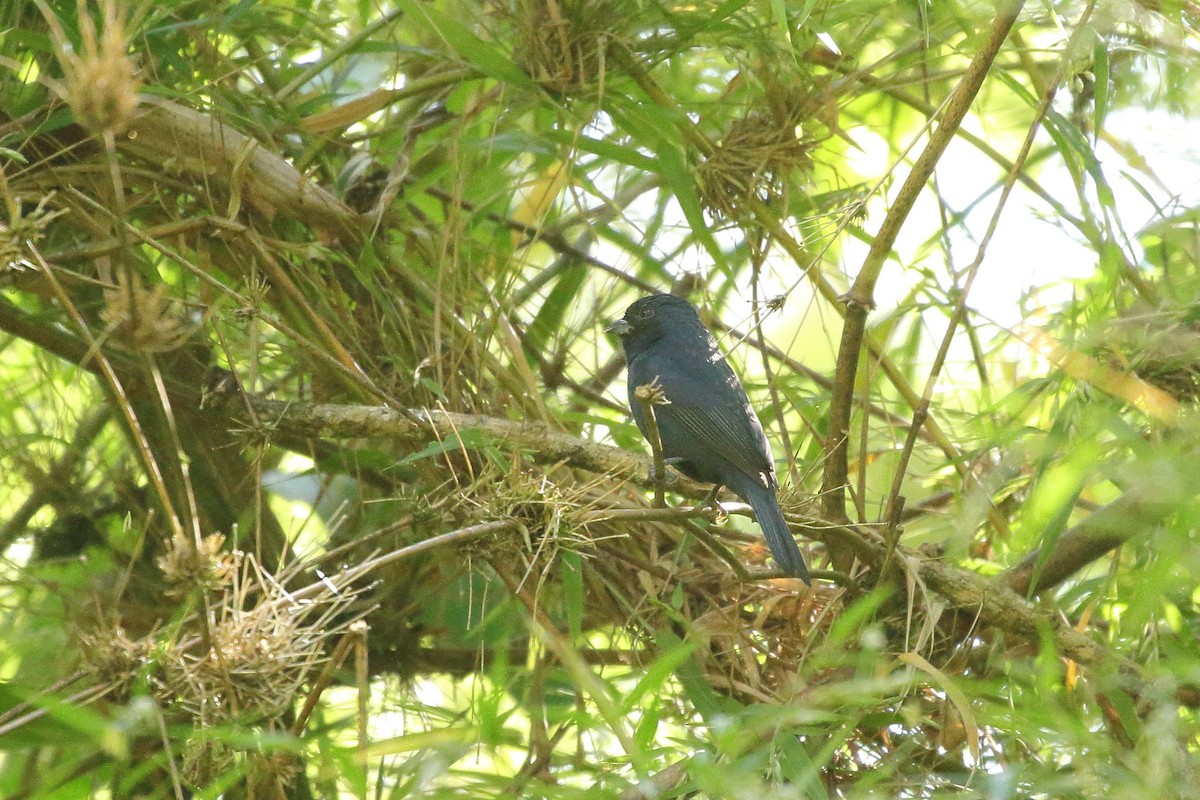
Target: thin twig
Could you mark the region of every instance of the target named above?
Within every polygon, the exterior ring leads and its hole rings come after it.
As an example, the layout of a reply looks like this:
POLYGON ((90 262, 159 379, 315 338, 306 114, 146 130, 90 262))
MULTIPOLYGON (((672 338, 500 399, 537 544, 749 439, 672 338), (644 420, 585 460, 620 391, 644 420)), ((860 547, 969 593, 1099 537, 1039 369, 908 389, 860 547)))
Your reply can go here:
POLYGON ((763 319, 760 311, 761 305, 759 297, 759 267, 756 262, 752 284, 752 306, 753 322, 752 329, 754 333, 755 346, 761 357, 765 383, 770 397, 780 437, 780 442, 786 455, 789 476, 794 484, 800 479, 795 456, 785 418, 771 363, 770 355, 762 328, 763 319))
POLYGON ((713 554, 730 566, 740 581, 747 582, 751 580, 750 576, 746 568, 736 556, 729 549, 707 530, 702 527, 688 517, 681 521, 685 528, 705 544, 713 554))
POLYGON ((532 619, 534 632, 538 638, 569 672, 577 683, 588 695, 631 761, 639 776, 649 776, 649 760, 647 754, 627 728, 626 716, 609 693, 609 688, 593 671, 566 635, 561 632, 536 601, 536 597, 500 564, 493 560, 490 565, 512 593, 526 608, 532 619))
MULTIPOLYGON (((920 403, 916 409, 894 473, 884 516, 890 528, 900 515, 896 507, 900 501, 900 491, 915 444, 917 432, 928 415, 934 388, 940 375, 956 332, 966 313, 966 303, 1008 200, 1031 150, 1042 121, 1047 113, 1069 65, 1068 54, 1075 53, 1078 40, 1090 30, 1087 24, 1094 7, 1094 1, 1085 7, 1060 60, 1057 74, 1045 92, 1017 155, 1006 178, 985 232, 978 245, 975 257, 968 267, 966 279, 960 291, 938 351, 932 363, 920 403)), ((889 537, 898 535, 898 527, 889 530, 889 537)))
POLYGON ((957 132, 1023 5, 1023 0, 1006 0, 1001 6, 985 41, 945 104, 944 111, 925 149, 917 159, 883 221, 851 289, 845 296, 846 312, 835 372, 834 389, 831 399, 827 453, 822 489, 825 516, 836 521, 846 520, 845 491, 848 481, 848 436, 860 353, 865 337, 867 316, 874 303, 873 290, 902 227, 937 163, 957 132))
POLYGON ((111 684, 107 685, 95 685, 60 700, 55 700, 44 696, 38 700, 42 705, 25 714, 8 720, 0 726, 0 738, 28 724, 49 714, 58 706, 64 706, 83 705, 94 701, 113 691, 115 687, 111 684))
MULTIPOLYGON (((883 560, 879 570, 879 581, 881 585, 887 578, 893 559, 900 535, 903 529, 900 523, 903 513, 905 498, 900 495, 896 495, 889 499, 884 531, 885 549, 883 560)), ((918 426, 914 419, 914 429, 918 426)))
POLYGON ((89 326, 55 276, 52 269, 32 242, 26 242, 26 246, 34 257, 58 300, 70 316, 89 346, 89 360, 94 359, 114 398, 114 404, 122 413, 135 449, 139 455, 151 484, 165 512, 172 530, 181 536, 185 527, 175 507, 174 499, 168 489, 165 478, 140 421, 134 411, 124 386, 115 370, 93 335, 89 326))
POLYGON ((651 508, 617 508, 597 509, 581 512, 578 517, 582 523, 590 523, 617 520, 623 521, 662 522, 675 522, 698 517, 712 517, 717 511, 708 504, 700 504, 692 506, 651 508))
POLYGON ((341 587, 385 566, 423 552, 446 546, 455 545, 507 530, 515 530, 518 526, 517 521, 504 519, 480 523, 449 532, 397 549, 342 570, 334 575, 326 577, 293 592, 289 592, 281 601, 293 602, 298 600, 309 599, 327 592, 340 591, 341 587))
POLYGON ((645 435, 651 446, 653 462, 654 507, 661 508, 665 506, 666 465, 654 405, 667 403, 666 399, 656 379, 652 383, 635 388, 634 397, 641 404, 646 428, 645 435))
MULTIPOLYGON (((369 744, 369 708, 370 692, 368 648, 369 625, 361 618, 350 625, 349 633, 353 639, 355 658, 358 703, 357 728, 358 737, 357 745, 360 765, 364 772, 368 769, 369 744)), ((364 793, 364 800, 368 796, 364 793)))
POLYGON ((164 714, 161 708, 155 710, 155 715, 162 743, 175 796, 177 800, 184 800, 185 796, 179 772, 171 743, 171 738, 168 731, 164 714))
POLYGON ((297 738, 303 731, 324 690, 332 683, 333 675, 342 665, 354 641, 354 631, 347 631, 339 640, 321 672, 314 682, 299 713, 290 728, 290 733, 297 738))

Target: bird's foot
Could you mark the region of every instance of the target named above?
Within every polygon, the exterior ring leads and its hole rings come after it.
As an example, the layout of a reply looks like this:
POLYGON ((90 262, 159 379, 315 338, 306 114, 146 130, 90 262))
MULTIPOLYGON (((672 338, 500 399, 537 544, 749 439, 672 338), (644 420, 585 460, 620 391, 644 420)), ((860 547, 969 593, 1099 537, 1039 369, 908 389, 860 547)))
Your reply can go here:
POLYGON ((709 493, 702 504, 711 507, 715 513, 714 521, 719 524, 722 524, 728 520, 729 514, 718 501, 717 497, 722 487, 721 485, 715 485, 709 493))
MULTIPOLYGON (((669 469, 664 470, 665 474, 660 478, 657 474, 655 467, 652 463, 648 471, 649 480, 653 483, 657 483, 661 482, 663 486, 669 486, 678 481, 678 475, 669 469)), ((684 460, 678 457, 673 457, 664 459, 664 467, 669 467, 684 460)))

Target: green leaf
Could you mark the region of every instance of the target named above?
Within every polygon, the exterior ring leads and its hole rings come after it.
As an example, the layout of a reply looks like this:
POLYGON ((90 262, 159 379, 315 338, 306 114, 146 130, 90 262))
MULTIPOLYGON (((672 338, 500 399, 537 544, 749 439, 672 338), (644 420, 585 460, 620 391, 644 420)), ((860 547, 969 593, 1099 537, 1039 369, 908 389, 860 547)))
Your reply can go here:
POLYGON ((661 707, 659 703, 653 703, 648 707, 640 710, 640 714, 634 732, 634 739, 639 748, 648 751, 655 747, 655 740, 659 731, 659 725, 661 718, 661 707))
POLYGON ((527 342, 530 349, 538 353, 542 352, 547 343, 563 332, 563 325, 567 312, 573 305, 589 274, 588 269, 581 264, 576 263, 564 268, 527 330, 527 342))
POLYGON ((371 742, 368 747, 369 756, 394 755, 453 744, 469 743, 479 740, 481 733, 479 727, 468 726, 464 727, 449 727, 396 736, 387 739, 371 742))
POLYGON ((1047 560, 1053 553, 1058 540, 1065 530, 1078 502, 1089 467, 1077 459, 1068 459, 1050 466, 1038 480, 1023 510, 1021 529, 1026 532, 1024 540, 1035 539, 1028 546, 1037 546, 1038 557, 1033 571, 1034 579, 1030 582, 1031 587, 1036 584, 1036 578, 1047 560))
POLYGON ((642 677, 635 686, 623 699, 625 713, 630 713, 642 697, 649 693, 659 691, 670 676, 677 671, 682 664, 689 659, 696 648, 694 643, 679 642, 663 652, 644 672, 642 677))
POLYGON ((627 146, 606 140, 593 138, 566 130, 556 129, 544 132, 544 136, 548 139, 581 151, 586 152, 651 173, 657 173, 655 160, 633 147, 627 146))
POLYGON ((394 457, 380 450, 371 448, 357 449, 348 447, 319 457, 314 463, 314 469, 308 472, 315 472, 353 475, 363 470, 382 470, 395 465, 394 457))
POLYGON ((810 755, 804 744, 795 736, 785 731, 775 738, 775 744, 779 757, 780 768, 783 775, 790 783, 798 787, 805 797, 815 800, 828 800, 828 795, 821 785, 819 768, 810 755))
POLYGON ((584 593, 582 560, 577 552, 565 551, 561 555, 561 565, 563 585, 563 608, 569 632, 573 639, 582 636, 582 626, 584 615, 584 593))
POLYGON ((411 454, 398 461, 396 465, 404 465, 428 458, 462 450, 473 450, 487 449, 492 450, 492 439, 481 431, 476 429, 466 429, 457 434, 453 434, 442 440, 431 442, 419 451, 411 454))
POLYGON ((787 6, 785 0, 771 0, 770 5, 772 20, 781 38, 787 43, 794 62, 796 58, 787 11, 787 6))
MULTIPOLYGON (((708 724, 713 724, 721 713, 739 710, 742 705, 732 698, 718 696, 699 669, 694 660, 686 658, 678 663, 675 674, 684 689, 685 694, 695 710, 708 724)), ((660 630, 655 633, 655 639, 662 652, 673 651, 683 646, 683 641, 671 631, 660 630)))
POLYGON ((808 21, 812 13, 816 6, 816 0, 804 0, 804 1, 798 12, 794 21, 792 22, 791 27, 797 30, 801 29, 808 21))
POLYGON ((399 0, 398 5, 414 18, 424 20, 439 34, 456 55, 483 74, 496 80, 522 88, 536 90, 536 85, 523 70, 496 46, 479 38, 466 27, 428 4, 414 0, 399 0))
POLYGON ((688 169, 682 153, 677 147, 665 141, 658 153, 659 172, 664 176, 683 212, 691 228, 692 234, 698 238, 713 260, 715 265, 727 274, 731 274, 727 259, 710 233, 696 189, 692 172, 688 169))
POLYGON ((1103 39, 1098 39, 1093 50, 1094 103, 1093 114, 1093 133, 1097 138, 1103 129, 1108 110, 1110 93, 1110 75, 1109 60, 1106 43, 1103 39))

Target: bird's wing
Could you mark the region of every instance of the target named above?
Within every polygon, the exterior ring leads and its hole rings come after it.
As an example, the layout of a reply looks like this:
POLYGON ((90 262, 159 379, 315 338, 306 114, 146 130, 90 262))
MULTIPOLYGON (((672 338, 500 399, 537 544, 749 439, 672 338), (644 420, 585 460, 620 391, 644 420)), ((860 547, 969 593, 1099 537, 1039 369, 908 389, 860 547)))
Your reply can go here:
POLYGON ((748 406, 686 406, 672 403, 656 407, 656 415, 670 418, 694 437, 697 442, 726 458, 740 470, 769 487, 775 485, 774 469, 764 432, 748 406))

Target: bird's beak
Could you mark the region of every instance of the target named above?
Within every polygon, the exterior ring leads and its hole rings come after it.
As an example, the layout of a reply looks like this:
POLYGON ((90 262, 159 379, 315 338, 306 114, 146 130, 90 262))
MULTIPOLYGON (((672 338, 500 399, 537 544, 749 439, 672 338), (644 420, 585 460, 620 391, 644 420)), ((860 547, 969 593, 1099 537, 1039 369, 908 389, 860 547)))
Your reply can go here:
POLYGON ((627 321, 622 318, 614 321, 607 326, 606 325, 605 331, 609 333, 614 333, 619 336, 623 336, 627 334, 631 331, 632 327, 627 321))

